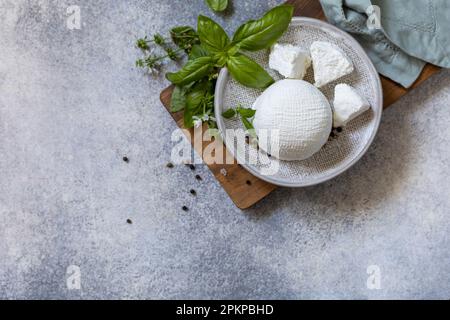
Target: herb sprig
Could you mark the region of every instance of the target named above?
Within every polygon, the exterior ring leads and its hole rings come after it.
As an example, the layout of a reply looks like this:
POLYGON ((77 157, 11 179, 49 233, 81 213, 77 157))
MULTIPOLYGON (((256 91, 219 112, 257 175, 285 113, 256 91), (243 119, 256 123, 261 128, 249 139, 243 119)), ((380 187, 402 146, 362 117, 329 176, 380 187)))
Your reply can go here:
POLYGON ((268 48, 273 45, 286 30, 288 27, 293 14, 293 7, 289 5, 282 5, 272 9, 259 20, 252 20, 239 27, 231 40, 222 27, 210 18, 200 15, 198 19, 198 26, 197 30, 201 44, 205 50, 209 52, 209 59, 202 57, 190 62, 177 73, 168 73, 165 77, 175 85, 181 85, 195 81, 191 79, 202 78, 210 67, 227 67, 230 73, 236 81, 248 87, 255 88, 266 88, 274 82, 273 78, 259 65, 242 51, 257 51, 268 48), (198 74, 193 76, 194 71, 198 74), (201 72, 197 72, 200 68, 201 72))
MULTIPOLYGON (((161 61, 167 58, 176 60, 180 60, 180 52, 184 51, 187 55, 187 62, 178 72, 166 74, 166 78, 175 86, 171 99, 171 112, 184 111, 184 127, 189 128, 201 125, 202 122, 206 122, 210 128, 215 128, 214 109, 214 93, 215 83, 221 68, 226 67, 233 78, 242 85, 252 88, 264 89, 274 83, 274 79, 256 62, 245 53, 249 51, 257 51, 269 48, 278 40, 287 29, 290 23, 294 9, 292 5, 282 5, 274 8, 266 13, 261 19, 249 21, 240 26, 231 39, 222 27, 210 18, 200 15, 198 19, 197 30, 187 26, 173 28, 170 32, 171 40, 178 49, 173 49, 161 35, 155 35, 150 41, 146 38, 138 40, 137 46, 145 51, 149 51, 149 44, 154 43, 165 50, 166 54, 162 56, 150 56, 145 59, 138 60, 137 65, 152 69, 161 61)), ((254 110, 238 107, 237 110, 244 125, 249 131, 254 131, 250 118, 254 116, 254 110), (249 112, 253 112, 252 116, 248 117, 249 112)), ((207 1, 212 9, 220 11, 226 8, 228 1, 207 1)))
POLYGON ((256 139, 257 138, 255 129, 253 125, 252 120, 256 113, 256 110, 249 108, 243 108, 242 105, 238 105, 235 109, 231 108, 222 113, 222 117, 226 118, 227 119, 231 119, 236 117, 240 118, 244 126, 248 132, 251 137, 256 139))
POLYGON ((142 50, 147 56, 136 61, 136 67, 147 68, 152 72, 155 72, 159 70, 162 62, 167 59, 174 61, 181 61, 184 52, 189 55, 194 46, 200 43, 197 33, 192 27, 186 26, 177 27, 170 30, 170 38, 166 38, 157 32, 150 40, 147 36, 136 41, 136 47, 142 50), (152 49, 151 45, 154 45, 162 49, 163 54, 154 54, 149 52, 153 50, 152 49), (173 44, 169 42, 170 40, 174 43, 173 44))

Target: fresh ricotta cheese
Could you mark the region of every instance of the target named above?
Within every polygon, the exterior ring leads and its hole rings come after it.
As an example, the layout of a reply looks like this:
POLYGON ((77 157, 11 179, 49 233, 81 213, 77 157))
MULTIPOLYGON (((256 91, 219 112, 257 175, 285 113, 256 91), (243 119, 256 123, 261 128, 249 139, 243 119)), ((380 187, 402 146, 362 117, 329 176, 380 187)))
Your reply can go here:
POLYGON ((307 159, 320 150, 327 141, 332 128, 332 109, 325 96, 314 86, 306 81, 300 80, 285 79, 277 82, 264 91, 260 97, 256 100, 253 107, 257 111, 253 123, 259 138, 259 146, 263 150, 282 160, 290 161, 307 159), (278 155, 274 150, 278 151, 278 155))
POLYGON ((354 119, 365 112, 370 109, 370 105, 366 98, 362 96, 352 87, 346 84, 340 84, 335 87, 335 95, 333 105, 333 115, 334 121, 333 123, 334 127, 341 127, 346 125, 350 121, 354 119))
POLYGON ((315 85, 319 88, 353 72, 354 68, 352 61, 349 58, 340 48, 333 44, 321 41, 316 41, 311 46, 310 50, 313 64, 315 80, 315 85))
POLYGON ((269 67, 274 70, 278 71, 281 75, 287 78, 294 79, 303 79, 306 74, 307 70, 311 65, 311 59, 309 53, 305 51, 298 47, 294 46, 290 44, 275 44, 272 48, 269 59, 269 67))

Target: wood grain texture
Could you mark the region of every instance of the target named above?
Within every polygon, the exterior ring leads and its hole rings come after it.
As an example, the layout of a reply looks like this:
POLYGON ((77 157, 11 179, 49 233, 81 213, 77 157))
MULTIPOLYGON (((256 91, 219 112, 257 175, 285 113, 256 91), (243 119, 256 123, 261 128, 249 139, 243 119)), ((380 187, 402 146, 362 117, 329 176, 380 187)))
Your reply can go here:
MULTIPOLYGON (((213 140, 209 142, 202 141, 201 137, 206 128, 202 128, 200 134, 195 135, 193 130, 185 130, 186 135, 193 145, 198 154, 201 155, 207 165, 227 193, 238 208, 245 209, 253 205, 265 197, 277 188, 277 187, 253 176, 237 163, 224 165, 212 164, 211 157, 208 153, 204 152, 211 143, 220 143, 213 140), (224 175, 222 169, 226 169, 226 175, 224 175)), ((420 77, 410 89, 406 89, 392 81, 384 77, 381 78, 384 94, 384 106, 387 107, 395 102, 411 90, 419 85, 439 70, 439 68, 431 65, 427 65, 420 77)), ((325 20, 325 16, 318 0, 289 0, 286 2, 295 6, 295 15, 310 17, 318 19, 325 20)), ((170 86, 161 92, 161 101, 168 111, 170 112, 170 103, 173 86, 170 86)), ((179 128, 183 128, 183 112, 171 113, 179 128)), ((222 148, 223 157, 233 157, 228 152, 221 142, 218 148, 222 148)))
POLYGON ((289 0, 285 2, 292 5, 295 7, 294 16, 301 16, 314 18, 322 20, 325 20, 325 16, 320 4, 321 3, 317 0, 289 0))
MULTIPOLYGON (((223 165, 217 164, 211 161, 209 153, 205 152, 211 143, 219 143, 215 141, 203 141, 202 137, 205 130, 204 126, 199 134, 192 129, 185 130, 185 134, 197 152, 202 158, 227 193, 238 208, 244 209, 248 208, 272 192, 277 187, 257 178, 251 174, 238 164, 234 160, 233 156, 227 151, 224 145, 220 142, 220 145, 216 146, 217 150, 222 149, 223 158, 233 159, 234 163, 223 165), (224 175, 222 169, 225 169, 226 175, 224 175)), ((171 96, 173 89, 173 85, 163 91, 160 98, 163 104, 169 112, 171 96)), ((170 113, 180 128, 183 128, 183 112, 170 113)), ((231 163, 225 161, 222 163, 231 163)))

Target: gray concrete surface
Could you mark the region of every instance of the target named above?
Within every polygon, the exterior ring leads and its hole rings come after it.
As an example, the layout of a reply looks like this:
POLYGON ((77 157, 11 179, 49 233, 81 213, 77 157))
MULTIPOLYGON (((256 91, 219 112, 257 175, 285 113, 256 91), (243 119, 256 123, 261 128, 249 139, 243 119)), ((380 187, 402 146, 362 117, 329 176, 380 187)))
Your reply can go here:
MULTIPOLYGON (((0 0, 0 298, 64 299, 113 298, 346 298, 450 298, 450 106, 450 73, 444 70, 385 112, 378 137, 369 152, 353 169, 334 180, 317 187, 296 190, 280 189, 250 210, 243 212, 235 207, 207 169, 201 165, 197 170, 205 179, 199 183, 187 167, 166 168, 172 145, 169 137, 176 126, 158 100, 159 91, 168 84, 161 78, 150 79, 133 66, 139 51, 132 47, 134 40, 146 33, 165 32, 174 24, 193 24, 199 12, 211 14, 201 0, 144 0, 136 1, 0 0), (66 8, 73 3, 81 7, 82 30, 68 30, 66 26, 66 8), (367 267, 377 265, 380 272, 380 290, 367 288, 367 267), (81 290, 66 285, 75 276, 66 269, 73 264, 80 269, 81 290), (195 198, 188 193, 192 187, 199 192, 195 198), (191 208, 187 213, 179 209, 186 204, 191 208), (121 161, 124 154, 131 160, 128 164, 121 161)), ((231 31, 244 20, 258 16, 270 6, 281 1, 234 1, 234 15, 216 17, 231 31)))

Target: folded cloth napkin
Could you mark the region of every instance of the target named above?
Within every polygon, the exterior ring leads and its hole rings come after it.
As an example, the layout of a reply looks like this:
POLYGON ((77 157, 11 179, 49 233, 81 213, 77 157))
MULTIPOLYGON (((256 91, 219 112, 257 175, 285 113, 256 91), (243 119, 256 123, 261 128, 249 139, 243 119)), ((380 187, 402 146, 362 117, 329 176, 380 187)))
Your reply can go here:
POLYGON ((444 0, 320 0, 326 16, 329 22, 350 33, 358 40, 369 56, 380 73, 406 87, 410 87, 419 76, 426 62, 450 69, 450 7, 450 1, 444 0))

